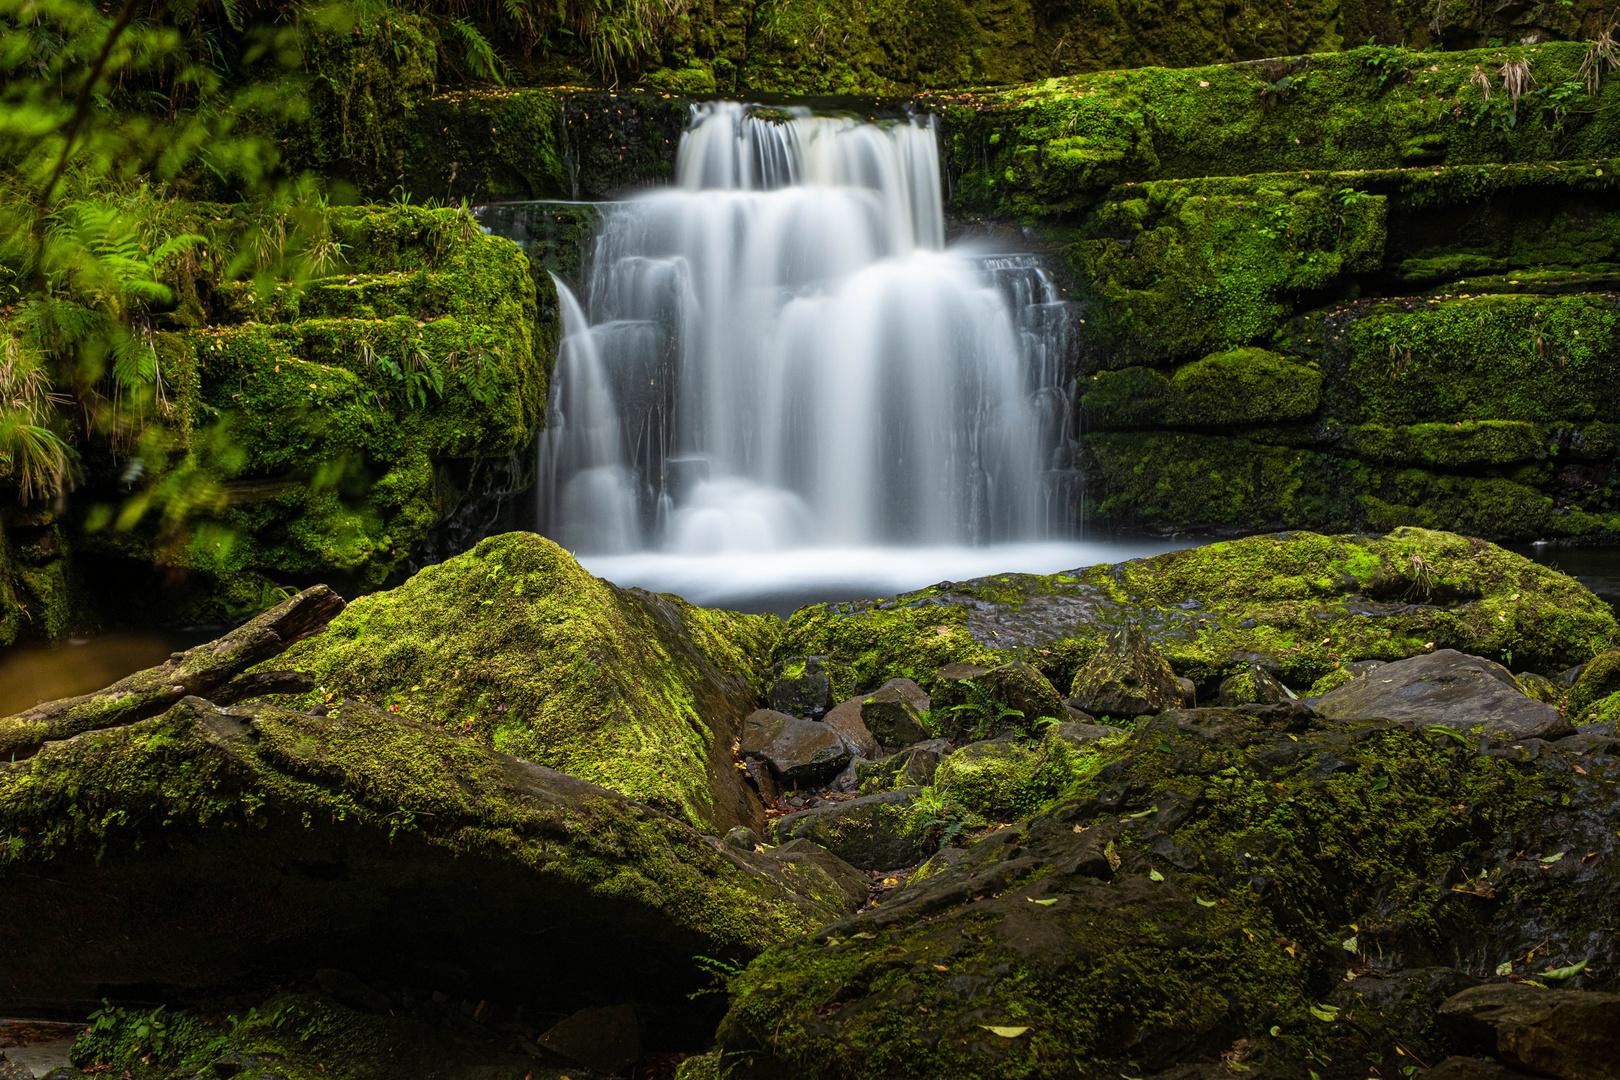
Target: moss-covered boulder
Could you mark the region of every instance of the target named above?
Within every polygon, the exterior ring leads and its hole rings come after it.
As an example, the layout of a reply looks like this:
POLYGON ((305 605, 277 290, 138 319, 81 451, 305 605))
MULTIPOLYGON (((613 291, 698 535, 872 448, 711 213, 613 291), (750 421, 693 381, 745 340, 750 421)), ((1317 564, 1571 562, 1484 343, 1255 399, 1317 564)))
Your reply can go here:
POLYGON ((757 703, 758 662, 768 656, 780 631, 778 618, 699 609, 675 597, 619 588, 588 574, 563 548, 532 533, 510 533, 483 541, 469 552, 424 570, 399 588, 366 596, 351 604, 324 635, 308 640, 276 662, 311 672, 323 695, 362 697, 411 718, 473 736, 500 750, 555 768, 666 810, 718 834, 739 823, 758 827, 763 810, 735 767, 731 746, 757 703))
POLYGON ((1580 716, 1599 701, 1620 690, 1620 649, 1610 649, 1599 655, 1583 666, 1582 670, 1569 690, 1564 704, 1571 716, 1580 716))
POLYGON ((1111 635, 1076 674, 1070 689, 1070 699, 1079 709, 1099 715, 1128 718, 1155 713, 1183 704, 1181 688, 1168 661, 1136 625, 1128 625, 1120 631, 1111 635))
POLYGON ((871 909, 766 953, 731 983, 731 1010, 720 1028, 719 1049, 739 1077, 1057 1077, 1149 1074, 1235 1054, 1257 1076, 1360 1077, 1366 1055, 1444 1057, 1433 1014, 1443 996, 1479 981, 1569 967, 1565 987, 1611 986, 1620 952, 1605 928, 1619 916, 1613 887, 1620 848, 1612 827, 1620 765, 1611 740, 1598 750, 1547 745, 1490 755, 1384 720, 1323 722, 1297 706, 1254 706, 1244 710, 1177 710, 1163 714, 1098 757, 1056 804, 1019 824, 973 841, 959 861, 921 876, 871 909))
POLYGON ((417 942, 413 963, 448 960, 495 983, 521 976, 570 1012, 594 995, 626 992, 615 966, 626 962, 701 987, 690 956, 745 955, 849 908, 837 884, 815 867, 733 849, 656 809, 552 769, 489 749, 473 738, 357 701, 309 713, 261 703, 221 708, 189 696, 158 717, 49 744, 34 756, 0 768, 0 988, 14 1007, 72 1008, 100 997, 107 987, 156 984, 195 988, 267 983, 338 962, 386 976, 401 940, 417 942))
POLYGON ((1551 675, 1604 651, 1619 631, 1612 610, 1576 580, 1487 542, 1447 533, 1405 527, 1383 536, 1325 536, 1302 532, 1258 536, 1047 576, 1008 574, 934 587, 882 601, 809 606, 793 613, 780 650, 828 655, 868 685, 895 674, 914 678, 930 690, 946 680, 952 663, 976 663, 987 669, 1016 658, 1038 668, 1054 685, 1068 686, 1110 633, 1136 623, 1179 675, 1194 680, 1201 700, 1213 696, 1221 680, 1262 659, 1296 693, 1342 665, 1368 659, 1395 660, 1443 647, 1512 663, 1515 668, 1551 675))

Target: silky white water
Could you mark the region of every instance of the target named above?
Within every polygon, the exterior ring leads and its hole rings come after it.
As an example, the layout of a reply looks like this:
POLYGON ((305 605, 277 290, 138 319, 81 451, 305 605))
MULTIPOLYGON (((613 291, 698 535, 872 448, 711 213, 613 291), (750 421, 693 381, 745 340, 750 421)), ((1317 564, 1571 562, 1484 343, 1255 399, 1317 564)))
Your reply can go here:
POLYGON ((796 110, 788 123, 757 119, 740 103, 698 105, 678 151, 674 186, 602 206, 579 302, 559 280, 564 331, 540 454, 540 528, 614 581, 731 598, 806 579, 811 564, 855 585, 862 562, 903 571, 865 576, 905 588, 939 581, 935 567, 1054 571, 1097 559, 1070 541, 1079 491, 1066 378, 1069 308, 1035 257, 946 245, 936 137, 928 121, 865 122, 796 110))

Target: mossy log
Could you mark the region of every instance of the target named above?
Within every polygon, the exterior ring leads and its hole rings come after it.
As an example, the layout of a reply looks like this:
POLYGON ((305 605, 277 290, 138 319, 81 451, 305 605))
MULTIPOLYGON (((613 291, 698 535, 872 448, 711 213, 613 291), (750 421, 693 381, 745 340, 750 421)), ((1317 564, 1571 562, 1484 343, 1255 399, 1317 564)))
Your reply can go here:
POLYGON ((187 696, 207 697, 224 706, 264 692, 285 692, 290 685, 302 686, 303 680, 277 672, 238 680, 249 668, 277 656, 296 643, 319 632, 344 609, 344 600, 323 584, 304 590, 217 640, 172 655, 164 664, 138 672, 94 693, 41 704, 0 720, 0 761, 28 758, 49 740, 67 739, 84 732, 128 724, 158 715, 187 696))

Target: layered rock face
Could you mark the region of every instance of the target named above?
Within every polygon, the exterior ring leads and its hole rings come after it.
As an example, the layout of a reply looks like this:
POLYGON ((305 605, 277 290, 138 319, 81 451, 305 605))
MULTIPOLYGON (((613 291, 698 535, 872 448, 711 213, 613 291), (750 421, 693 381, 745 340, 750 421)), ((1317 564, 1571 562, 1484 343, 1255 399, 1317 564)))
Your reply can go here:
POLYGON ((1611 292, 1620 260, 1612 195, 1616 133, 1610 114, 1620 83, 1585 78, 1605 47, 1554 43, 1520 49, 1418 54, 1380 47, 1209 68, 1104 72, 999 91, 939 95, 959 214, 1033 226, 1069 267, 1072 297, 1081 303, 1080 406, 1090 512, 1102 523, 1151 528, 1384 530, 1414 524, 1506 540, 1612 538, 1620 528, 1614 496, 1613 383, 1620 370, 1620 315, 1611 292))

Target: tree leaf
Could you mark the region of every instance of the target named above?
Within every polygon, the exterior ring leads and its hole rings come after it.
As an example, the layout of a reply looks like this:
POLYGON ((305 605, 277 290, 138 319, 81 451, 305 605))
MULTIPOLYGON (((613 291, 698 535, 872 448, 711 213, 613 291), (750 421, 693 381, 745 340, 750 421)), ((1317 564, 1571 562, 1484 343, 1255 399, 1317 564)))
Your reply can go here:
POLYGON ((1540 858, 1539 861, 1544 864, 1552 864, 1561 860, 1566 853, 1560 852, 1553 855, 1540 858))
POLYGON ((1269 1030, 1269 1034, 1273 1037, 1281 1037, 1281 1027, 1273 1025, 1269 1030))
POLYGON ((979 1025, 992 1033, 1005 1038, 1015 1038, 1025 1033, 1030 1029, 1026 1026, 1005 1026, 979 1025))
POLYGON ((1309 1007, 1309 1012, 1316 1018, 1324 1022, 1332 1022, 1336 1020, 1337 1008, 1332 1006, 1319 1006, 1313 1005, 1309 1007))
POLYGON ((1164 875, 1155 869, 1151 869, 1149 873, 1150 880, 1154 882, 1161 882, 1165 880, 1164 875))
POLYGON ((1504 977, 1512 974, 1513 964, 1512 960, 1507 960, 1498 965, 1495 970, 1495 975, 1504 977))
POLYGON ((1049 907, 1058 903, 1057 899, 1036 900, 1032 898, 1027 898, 1031 902, 1044 907, 1049 907))
POLYGON ((1201 898, 1195 898, 1199 905, 1207 908, 1211 908, 1217 906, 1217 901, 1207 901, 1201 898))
POLYGON ((1358 937, 1353 935, 1340 943, 1344 950, 1351 953, 1356 953, 1358 950, 1358 937))
POLYGON ((1381 791, 1387 789, 1389 785, 1389 779, 1386 775, 1377 779, 1374 783, 1370 785, 1370 790, 1375 791, 1381 791))
POLYGON ((1548 971, 1542 973, 1543 978, 1551 980, 1561 980, 1570 978, 1583 972, 1589 963, 1589 958, 1569 966, 1548 971))

